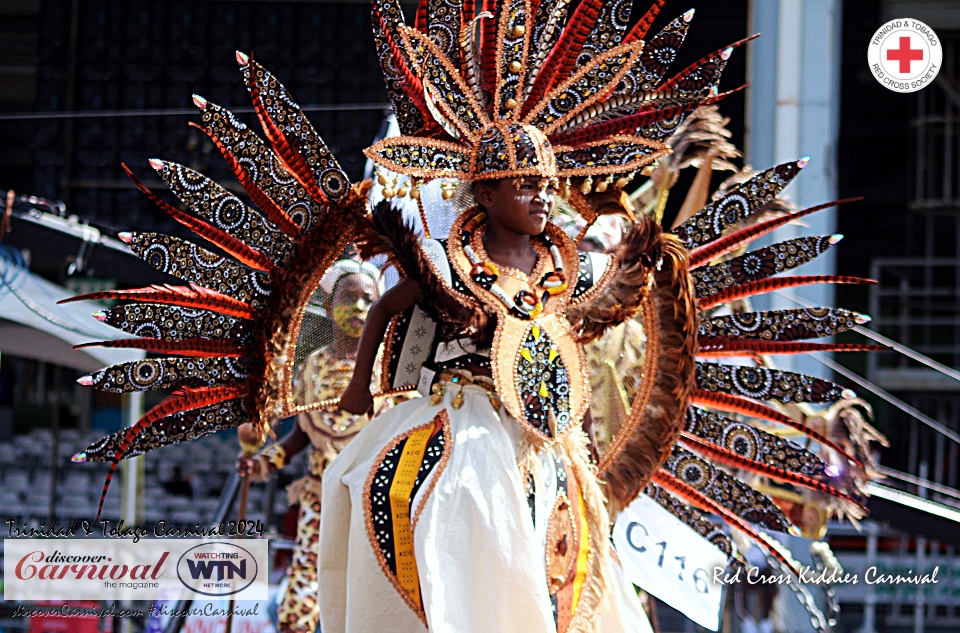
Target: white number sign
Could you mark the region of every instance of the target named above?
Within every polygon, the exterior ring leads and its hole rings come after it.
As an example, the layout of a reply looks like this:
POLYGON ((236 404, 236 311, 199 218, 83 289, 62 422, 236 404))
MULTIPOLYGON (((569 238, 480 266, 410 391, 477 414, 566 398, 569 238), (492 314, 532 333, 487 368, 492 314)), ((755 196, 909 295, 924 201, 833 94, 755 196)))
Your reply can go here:
POLYGON ((614 544, 627 578, 636 585, 683 613, 697 624, 713 631, 718 631, 721 611, 722 583, 713 582, 715 568, 726 568, 726 555, 646 495, 642 494, 618 516, 613 533, 614 544))

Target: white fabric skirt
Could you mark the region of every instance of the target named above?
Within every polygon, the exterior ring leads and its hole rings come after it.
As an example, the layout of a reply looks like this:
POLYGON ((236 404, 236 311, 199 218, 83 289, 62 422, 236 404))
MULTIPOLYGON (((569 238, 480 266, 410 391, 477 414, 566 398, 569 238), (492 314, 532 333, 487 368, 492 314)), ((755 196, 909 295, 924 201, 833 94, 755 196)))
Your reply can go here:
MULTIPOLYGON (((522 433, 518 423, 502 408, 495 410, 483 387, 464 385, 462 406, 456 410, 450 403, 459 387, 446 382, 446 394, 437 406, 426 397, 400 403, 369 423, 324 472, 319 565, 321 628, 325 633, 370 633, 375 631, 477 633, 557 633, 547 581, 545 555, 547 520, 557 495, 557 459, 544 450, 536 456, 540 467, 534 494, 530 496, 516 464, 522 433), (411 595, 396 573, 396 566, 405 564, 385 545, 397 532, 383 525, 383 500, 372 490, 383 467, 398 460, 397 440, 425 428, 442 424, 443 449, 433 440, 426 450, 432 465, 411 497, 409 518, 420 596, 411 595)), ((632 585, 624 581, 618 566, 611 562, 595 628, 606 633, 646 632, 651 630, 632 585)))

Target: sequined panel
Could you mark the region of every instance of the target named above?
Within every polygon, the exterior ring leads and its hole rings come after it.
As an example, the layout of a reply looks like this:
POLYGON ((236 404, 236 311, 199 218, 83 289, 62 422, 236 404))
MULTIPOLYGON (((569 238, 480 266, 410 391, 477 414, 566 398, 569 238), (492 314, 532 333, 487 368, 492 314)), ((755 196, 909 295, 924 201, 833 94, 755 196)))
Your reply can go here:
POLYGON ((403 16, 400 4, 395 0, 374 0, 372 7, 374 39, 377 53, 389 96, 402 134, 412 135, 424 126, 423 115, 405 91, 412 89, 405 84, 404 73, 398 68, 391 42, 397 47, 401 45, 396 31, 397 27, 403 24, 403 16))
POLYGON ((699 388, 712 392, 724 392, 760 400, 775 400, 786 403, 793 402, 833 402, 843 397, 843 388, 836 384, 825 380, 791 372, 756 367, 732 366, 715 363, 697 363, 697 384, 699 388))
POLYGON ((694 16, 692 11, 673 20, 647 43, 641 56, 631 70, 631 78, 637 82, 639 91, 653 90, 659 85, 670 66, 675 60, 688 32, 690 22, 694 16))
POLYGON ((508 120, 516 118, 523 96, 519 89, 527 70, 525 64, 529 39, 529 24, 526 0, 509 0, 510 6, 501 15, 499 50, 499 82, 496 93, 499 116, 508 120))
POLYGON ((809 477, 814 477, 824 474, 825 464, 818 457, 795 444, 778 436, 765 432, 716 412, 709 411, 696 407, 688 407, 685 431, 726 449, 746 459, 762 463, 772 467, 799 473, 809 477))
POLYGON ((462 6, 462 0, 427 0, 428 27, 427 32, 429 37, 443 54, 447 56, 455 55, 460 33, 462 6))
POLYGON ((684 503, 654 483, 649 483, 644 492, 662 507, 714 545, 728 556, 728 561, 734 560, 736 556, 731 539, 725 534, 720 526, 706 518, 704 513, 684 503))
POLYGON ((668 152, 663 145, 638 137, 614 137, 607 141, 589 144, 576 148, 554 147, 557 163, 561 176, 574 176, 596 174, 614 174, 632 172, 650 163, 668 152))
POLYGON ((92 385, 101 390, 116 393, 171 388, 177 386, 213 386, 226 383, 239 383, 247 377, 246 366, 244 358, 192 358, 170 357, 127 362, 114 365, 100 370, 91 374, 92 385))
MULTIPOLYGON (((259 87, 261 100, 269 115, 279 126, 288 140, 306 163, 320 189, 329 201, 337 201, 346 195, 350 189, 351 183, 334 157, 285 88, 271 73, 254 62, 253 67, 254 78, 259 87)), ((250 72, 251 63, 244 70, 245 74, 250 72)))
POLYGON ((528 332, 521 345, 517 359, 517 385, 527 422, 547 437, 558 437, 570 423, 569 377, 555 345, 547 334, 534 324, 528 332), (556 421, 556 428, 551 428, 550 417, 551 411, 556 421))
POLYGON ((788 341, 825 337, 847 331, 856 326, 861 315, 845 309, 817 308, 799 308, 795 309, 742 313, 712 318, 701 323, 699 335, 728 338, 788 341))
POLYGON ((150 233, 134 233, 128 244, 132 250, 146 262, 158 270, 256 306, 262 306, 270 293, 270 280, 268 276, 237 264, 231 259, 216 254, 185 239, 150 233))
MULTIPOLYGON (((293 244, 283 233, 248 207, 236 196, 202 174, 172 162, 161 161, 155 164, 157 173, 181 202, 200 217, 267 255, 273 262, 282 262, 292 252, 293 244)), ((302 195, 301 200, 307 198, 306 193, 279 163, 273 152, 266 148, 254 134, 228 112, 208 102, 201 114, 204 123, 210 131, 229 147, 241 164, 262 189, 269 191, 272 199, 280 205, 289 197, 289 191, 298 187, 302 195)))
POLYGON ((665 141, 671 136, 676 133, 689 114, 697 108, 698 101, 672 99, 655 102, 657 107, 643 116, 645 122, 639 123, 633 134, 643 137, 653 141, 665 141))
POLYGON ((595 57, 619 45, 622 40, 630 21, 632 5, 632 0, 607 0, 600 8, 600 12, 592 29, 586 38, 576 61, 576 66, 580 67, 587 64, 595 57))
POLYGON ((535 127, 516 124, 504 124, 489 127, 483 132, 477 147, 474 169, 490 177, 509 177, 523 174, 556 175, 556 159, 550 145, 542 134, 535 127))
POLYGON ((163 339, 176 341, 191 338, 201 337, 247 341, 250 334, 249 321, 240 318, 206 310, 186 307, 143 303, 128 303, 102 312, 101 320, 111 326, 139 337, 163 339))
POLYGON ((548 135, 565 122, 606 95, 618 84, 640 52, 638 45, 634 44, 615 48, 597 57, 588 65, 581 68, 569 79, 537 105, 524 120, 541 129, 548 135))
MULTIPOLYGON (((166 417, 152 424, 134 438, 123 458, 127 459, 167 445, 201 438, 219 431, 234 428, 248 419, 241 397, 230 400, 166 417)), ((123 429, 95 442, 85 449, 86 461, 111 461, 127 430, 123 429)))
POLYGON ((758 280, 792 269, 810 261, 825 251, 831 246, 833 238, 812 236, 794 239, 759 249, 717 264, 694 269, 690 273, 694 280, 697 297, 705 297, 735 285, 758 280))
POLYGON ((711 90, 716 89, 719 84, 722 74, 732 51, 728 48, 716 52, 698 61, 696 66, 685 71, 682 75, 667 82, 659 89, 672 92, 682 97, 703 97, 709 94, 711 90))
POLYGON ((736 224, 759 210, 772 199, 798 174, 800 169, 806 164, 805 159, 783 164, 760 173, 749 180, 735 187, 725 196, 705 207, 675 229, 674 233, 684 241, 688 249, 704 244, 720 236, 724 230, 736 224))
POLYGON ((777 505, 766 496, 714 466, 709 461, 682 448, 676 447, 661 467, 682 481, 747 521, 754 523, 775 531, 786 532, 792 525, 777 505))
POLYGON ((464 147, 450 142, 427 139, 417 141, 411 137, 393 137, 385 139, 366 149, 365 154, 389 170, 406 175, 413 175, 419 178, 466 178, 470 167, 470 158, 464 147))
POLYGON ((419 71, 422 81, 436 91, 435 104, 447 115, 465 138, 473 139, 488 121, 486 114, 481 110, 474 96, 465 83, 459 71, 438 49, 425 35, 407 27, 401 27, 400 32, 409 56, 419 71))

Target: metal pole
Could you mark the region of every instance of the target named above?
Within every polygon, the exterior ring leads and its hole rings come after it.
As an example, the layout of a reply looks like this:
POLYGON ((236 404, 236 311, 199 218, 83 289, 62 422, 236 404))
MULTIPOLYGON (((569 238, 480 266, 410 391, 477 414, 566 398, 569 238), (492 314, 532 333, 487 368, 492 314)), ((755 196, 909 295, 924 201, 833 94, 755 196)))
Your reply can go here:
MULTIPOLYGON (((140 516, 139 492, 143 465, 143 456, 138 456, 123 461, 121 473, 121 519, 126 525, 131 526, 139 524, 140 516)), ((143 392, 137 391, 123 394, 121 399, 124 416, 124 427, 130 427, 136 424, 143 414, 143 392)), ((120 633, 133 633, 132 621, 128 618, 120 618, 120 633)), ((132 606, 129 601, 121 601, 120 607, 126 609, 132 606)))
MULTIPOLYGON (((913 629, 914 633, 924 633, 925 617, 925 598, 923 585, 917 585, 916 590, 914 616, 914 625, 913 629)), ((925 564, 925 552, 927 545, 926 537, 917 537, 916 565, 916 574, 921 575, 925 564)))
POLYGON ((51 418, 52 428, 52 435, 50 495, 47 521, 51 527, 56 519, 59 468, 60 421, 60 397, 62 370, 59 365, 52 365, 53 375, 52 405, 53 409, 51 418))
MULTIPOLYGON (((210 527, 217 526, 226 519, 233 505, 241 486, 241 477, 234 471, 224 486, 219 499, 219 504, 212 522, 210 527)), ((186 615, 172 615, 162 633, 179 633, 185 623, 186 615)), ((186 598, 178 601, 173 610, 175 614, 182 614, 192 607, 193 598, 186 598)))
MULTIPOLYGON (((866 594, 864 598, 864 617, 860 633, 877 633, 875 624, 877 597, 873 584, 866 583, 866 594)), ((869 568, 877 564, 877 550, 879 530, 879 524, 874 521, 868 521, 863 525, 867 534, 867 547, 865 568, 869 568)))

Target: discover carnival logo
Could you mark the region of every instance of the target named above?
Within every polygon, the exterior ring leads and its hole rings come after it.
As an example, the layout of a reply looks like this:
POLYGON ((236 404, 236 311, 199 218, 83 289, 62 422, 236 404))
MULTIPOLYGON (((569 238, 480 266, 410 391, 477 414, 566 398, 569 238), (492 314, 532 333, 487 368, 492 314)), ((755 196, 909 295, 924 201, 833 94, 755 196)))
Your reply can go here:
POLYGON ((942 63, 943 51, 941 43, 934 30, 924 23, 910 18, 890 20, 878 29, 868 44, 868 63, 872 74, 882 85, 892 91, 903 93, 908 93, 920 90, 931 84, 939 72, 942 63))
POLYGON ((258 567, 256 559, 252 553, 242 547, 226 542, 212 542, 198 545, 184 552, 177 564, 177 574, 181 582, 191 591, 208 596, 226 596, 238 593, 250 586, 257 577, 258 567))

